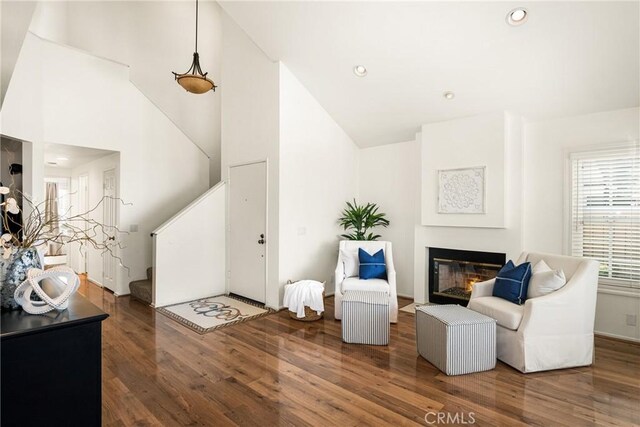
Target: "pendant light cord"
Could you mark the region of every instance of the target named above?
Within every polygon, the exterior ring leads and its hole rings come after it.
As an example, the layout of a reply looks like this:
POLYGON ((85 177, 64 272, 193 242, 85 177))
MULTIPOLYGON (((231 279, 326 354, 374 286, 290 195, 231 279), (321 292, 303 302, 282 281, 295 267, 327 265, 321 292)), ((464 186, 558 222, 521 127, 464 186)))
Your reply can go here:
POLYGON ((195 30, 196 28, 195 43, 195 52, 197 53, 198 35, 198 0, 196 0, 196 23, 195 30))

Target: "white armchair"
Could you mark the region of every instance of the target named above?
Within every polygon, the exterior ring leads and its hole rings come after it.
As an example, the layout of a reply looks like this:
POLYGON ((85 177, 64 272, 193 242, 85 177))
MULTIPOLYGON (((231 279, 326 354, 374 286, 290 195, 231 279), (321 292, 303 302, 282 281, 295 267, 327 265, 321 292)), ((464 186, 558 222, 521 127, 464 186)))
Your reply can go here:
POLYGON ((351 290, 360 290, 381 291, 388 292, 390 297, 389 307, 390 311, 390 323, 397 323, 398 309, 396 282, 396 274, 393 262, 391 242, 383 241, 356 241, 342 240, 339 245, 338 261, 335 272, 335 319, 339 320, 342 319, 342 310, 341 303, 344 292, 351 290), (342 255, 343 251, 349 252, 353 252, 357 255, 359 247, 371 254, 383 249, 384 251, 387 274, 387 280, 377 279, 360 280, 359 277, 346 277, 342 255))
POLYGON ((553 269, 563 269, 567 282, 562 288, 550 294, 526 300, 525 304, 520 306, 492 296, 495 279, 474 284, 468 308, 496 319, 497 323, 497 358, 524 373, 590 365, 593 361, 594 327, 599 263, 595 260, 574 257, 525 252, 521 254, 517 264, 527 261, 534 265, 542 259, 553 269))

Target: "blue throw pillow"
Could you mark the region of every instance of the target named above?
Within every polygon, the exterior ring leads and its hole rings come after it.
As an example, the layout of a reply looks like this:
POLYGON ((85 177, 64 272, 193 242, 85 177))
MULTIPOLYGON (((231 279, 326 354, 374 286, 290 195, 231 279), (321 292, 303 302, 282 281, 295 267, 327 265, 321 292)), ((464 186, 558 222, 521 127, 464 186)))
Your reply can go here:
POLYGON ((360 247, 358 253, 360 266, 359 267, 359 279, 387 279, 385 259, 383 249, 381 249, 373 255, 369 254, 360 247))
POLYGON ((504 299, 519 305, 523 305, 527 297, 528 287, 531 274, 531 265, 528 261, 516 266, 510 259, 498 273, 495 282, 492 295, 504 299))

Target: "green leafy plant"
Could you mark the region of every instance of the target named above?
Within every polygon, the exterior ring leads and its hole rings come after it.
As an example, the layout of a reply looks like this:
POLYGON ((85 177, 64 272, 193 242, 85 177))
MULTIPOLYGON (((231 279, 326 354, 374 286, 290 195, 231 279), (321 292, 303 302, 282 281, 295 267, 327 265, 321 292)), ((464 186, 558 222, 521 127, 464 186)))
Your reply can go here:
POLYGON ((350 240, 376 240, 382 236, 367 231, 376 227, 386 227, 391 223, 385 218, 386 214, 378 212, 378 206, 374 203, 368 203, 365 205, 358 205, 354 198, 353 203, 349 202, 346 203, 347 207, 343 210, 342 215, 338 221, 345 231, 353 230, 348 234, 343 234, 340 236, 350 240))

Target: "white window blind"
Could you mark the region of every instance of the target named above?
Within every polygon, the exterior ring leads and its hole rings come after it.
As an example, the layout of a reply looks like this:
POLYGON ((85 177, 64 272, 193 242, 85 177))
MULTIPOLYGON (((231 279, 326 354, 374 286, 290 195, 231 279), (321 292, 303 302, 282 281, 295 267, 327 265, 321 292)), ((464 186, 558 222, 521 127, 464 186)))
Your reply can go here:
POLYGON ((640 149, 637 142, 613 148, 571 154, 571 237, 570 241, 572 255, 594 258, 600 261, 600 273, 601 283, 623 286, 640 287, 640 149))

